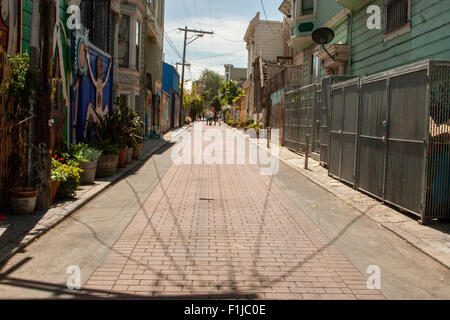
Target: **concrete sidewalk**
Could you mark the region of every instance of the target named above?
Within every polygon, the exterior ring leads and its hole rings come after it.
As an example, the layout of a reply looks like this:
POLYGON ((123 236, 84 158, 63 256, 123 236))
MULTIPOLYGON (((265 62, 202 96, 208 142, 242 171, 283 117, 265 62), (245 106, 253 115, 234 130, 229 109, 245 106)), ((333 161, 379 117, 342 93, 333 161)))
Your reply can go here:
MULTIPOLYGON (((276 156, 282 161, 319 186, 325 189, 344 202, 370 218, 385 228, 391 231, 409 243, 446 267, 450 269, 450 223, 439 222, 431 222, 426 225, 420 225, 418 221, 385 205, 381 202, 338 181, 328 176, 328 170, 322 167, 319 162, 311 158, 309 160, 308 170, 304 169, 304 163, 305 159, 304 155, 297 154, 284 147, 280 147, 280 153, 276 154, 270 150, 270 152, 276 156)), ((238 129, 233 129, 239 132, 252 142, 267 150, 267 140, 250 138, 249 135, 238 129)))
POLYGON ((36 212, 31 215, 6 215, 6 220, 0 222, 0 263, 4 262, 16 253, 20 251, 62 221, 67 217, 85 205, 90 201, 131 172, 140 166, 157 151, 186 129, 189 127, 188 126, 173 130, 168 133, 161 139, 149 139, 144 142, 139 160, 135 161, 123 168, 119 168, 116 174, 110 177, 100 180, 96 180, 93 185, 81 186, 77 194, 76 200, 72 200, 56 203, 52 208, 45 212, 36 212))

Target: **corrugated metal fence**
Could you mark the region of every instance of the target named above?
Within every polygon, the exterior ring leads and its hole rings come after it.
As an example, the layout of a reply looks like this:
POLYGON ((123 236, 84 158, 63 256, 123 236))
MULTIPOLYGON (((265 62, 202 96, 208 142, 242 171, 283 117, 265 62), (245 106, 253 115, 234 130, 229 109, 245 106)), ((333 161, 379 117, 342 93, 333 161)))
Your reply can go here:
POLYGON ((423 219, 450 217, 450 159, 449 155, 450 87, 450 62, 436 61, 426 61, 364 78, 359 78, 336 84, 331 87, 331 108, 329 146, 329 175, 350 184, 356 188, 407 211, 418 215, 423 219))

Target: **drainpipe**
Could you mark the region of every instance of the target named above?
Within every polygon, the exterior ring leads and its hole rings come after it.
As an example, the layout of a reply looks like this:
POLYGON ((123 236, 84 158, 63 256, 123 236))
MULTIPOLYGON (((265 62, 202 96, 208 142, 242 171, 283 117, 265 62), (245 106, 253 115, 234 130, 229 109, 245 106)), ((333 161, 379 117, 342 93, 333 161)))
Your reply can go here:
POLYGON ((348 42, 349 48, 349 52, 348 71, 348 75, 351 75, 352 61, 352 37, 353 31, 352 33, 353 21, 353 11, 350 11, 349 26, 349 37, 348 42))

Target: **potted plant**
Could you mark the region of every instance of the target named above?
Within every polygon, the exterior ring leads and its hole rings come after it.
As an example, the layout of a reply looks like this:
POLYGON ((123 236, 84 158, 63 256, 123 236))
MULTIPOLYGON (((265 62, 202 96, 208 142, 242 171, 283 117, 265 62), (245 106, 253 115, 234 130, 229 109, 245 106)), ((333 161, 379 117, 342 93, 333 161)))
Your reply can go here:
POLYGON ((74 156, 69 153, 62 153, 52 157, 52 162, 51 181, 60 181, 59 186, 55 192, 56 198, 73 198, 78 190, 81 180, 81 176, 82 170, 78 161, 74 156))
POLYGON ((119 151, 118 160, 118 168, 122 168, 125 167, 126 163, 126 159, 128 151, 126 146, 122 146, 119 151))
POLYGON ((97 164, 96 177, 103 177, 110 176, 116 173, 117 169, 120 148, 119 144, 114 142, 110 140, 105 140, 96 147, 102 151, 102 155, 98 160, 97 164))
POLYGON ((12 211, 16 214, 30 214, 34 213, 36 202, 38 190, 34 188, 23 187, 25 188, 14 188, 9 190, 11 206, 12 211))
POLYGON ((12 210, 15 214, 29 214, 34 212, 38 192, 36 188, 31 188, 32 182, 29 178, 27 155, 29 147, 26 128, 30 114, 30 106, 29 101, 31 84, 29 82, 29 58, 27 54, 20 54, 12 57, 2 53, 0 57, 1 74, 0 79, 0 151, 0 205, 6 205, 8 199, 12 210))
POLYGON ((58 161, 62 159, 60 157, 59 159, 57 155, 54 155, 52 159, 51 181, 51 197, 52 201, 54 200, 57 192, 60 186, 62 181, 66 181, 67 179, 67 174, 61 170, 60 169, 61 163, 58 161))
POLYGON ((133 149, 132 154, 132 159, 138 160, 144 139, 144 124, 143 122, 137 113, 126 108, 123 108, 121 111, 123 116, 123 120, 121 130, 122 135, 122 139, 127 147, 133 149))
POLYGON ((98 159, 102 156, 102 150, 97 149, 92 147, 90 147, 86 144, 79 144, 72 147, 72 152, 74 156, 78 161, 82 170, 81 177, 81 184, 93 184, 96 174, 97 166, 98 159))
POLYGON ((128 147, 127 152, 126 160, 126 164, 128 164, 132 162, 133 160, 133 149, 134 151, 133 147, 128 147))

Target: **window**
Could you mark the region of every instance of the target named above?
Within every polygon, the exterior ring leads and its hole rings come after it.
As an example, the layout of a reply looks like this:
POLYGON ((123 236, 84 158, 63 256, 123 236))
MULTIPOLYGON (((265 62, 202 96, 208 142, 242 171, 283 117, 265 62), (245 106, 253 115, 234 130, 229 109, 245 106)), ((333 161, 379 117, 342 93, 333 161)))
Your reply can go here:
POLYGON ((316 1, 317 0, 294 0, 292 3, 292 10, 291 10, 294 15, 294 17, 297 17, 309 15, 313 15, 314 13, 314 9, 316 1))
POLYGON ((81 24, 89 30, 89 38, 90 42, 100 49, 108 53, 111 53, 110 46, 110 40, 108 36, 104 36, 110 34, 110 26, 111 22, 110 7, 109 1, 97 0, 83 0, 80 5, 81 17, 81 24))
POLYGON ((409 4, 409 0, 388 0, 386 4, 386 28, 385 33, 390 32, 399 28, 408 23, 409 4))
POLYGON ((130 16, 124 15, 122 15, 120 20, 119 31, 119 66, 122 67, 128 68, 129 66, 129 55, 130 21, 130 16))
POLYGON ((138 22, 136 22, 136 70, 139 70, 139 66, 140 48, 140 23, 138 22))
POLYGON ((226 80, 226 82, 230 81, 230 72, 226 72, 225 82, 226 80))
POLYGON ((314 0, 302 0, 302 15, 310 15, 314 14, 314 0))

